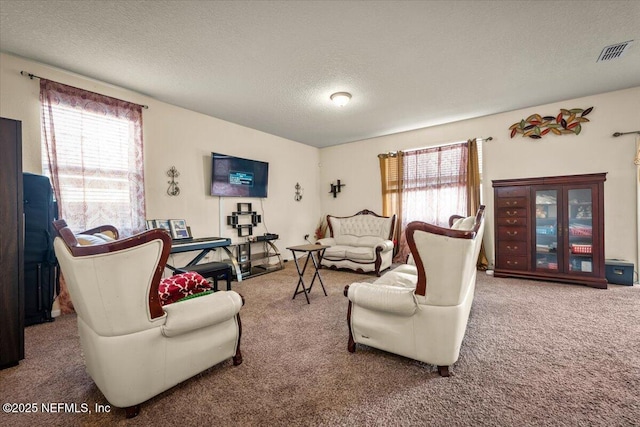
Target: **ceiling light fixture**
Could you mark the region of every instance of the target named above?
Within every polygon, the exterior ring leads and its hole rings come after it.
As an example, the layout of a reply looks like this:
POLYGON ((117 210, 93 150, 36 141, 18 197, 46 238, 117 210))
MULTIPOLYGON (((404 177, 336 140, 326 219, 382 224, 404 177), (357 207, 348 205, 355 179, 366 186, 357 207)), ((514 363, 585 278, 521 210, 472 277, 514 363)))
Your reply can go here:
POLYGON ((351 98, 351 94, 347 92, 338 92, 331 95, 330 98, 337 106, 341 107, 345 105, 349 102, 351 98))

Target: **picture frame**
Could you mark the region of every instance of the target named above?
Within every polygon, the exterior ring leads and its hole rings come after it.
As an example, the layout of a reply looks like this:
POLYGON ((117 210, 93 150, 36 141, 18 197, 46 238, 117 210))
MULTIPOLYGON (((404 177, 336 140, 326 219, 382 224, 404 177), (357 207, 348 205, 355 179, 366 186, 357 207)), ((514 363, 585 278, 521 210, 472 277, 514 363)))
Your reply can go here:
POLYGON ((190 233, 186 223, 186 220, 182 219, 172 219, 168 220, 170 227, 170 232, 173 239, 180 239, 191 238, 190 233))
POLYGON ((146 230, 150 230, 156 228, 156 221, 154 220, 146 220, 146 230))
POLYGON ((171 229, 169 220, 163 219, 155 219, 154 222, 155 228, 161 228, 167 230, 171 235, 171 229))

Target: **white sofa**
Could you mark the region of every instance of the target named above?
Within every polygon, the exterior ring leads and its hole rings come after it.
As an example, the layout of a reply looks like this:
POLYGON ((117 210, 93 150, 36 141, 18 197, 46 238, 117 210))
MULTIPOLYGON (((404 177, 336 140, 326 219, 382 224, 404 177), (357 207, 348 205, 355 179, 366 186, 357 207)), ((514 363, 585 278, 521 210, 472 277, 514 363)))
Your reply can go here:
POLYGON ((89 231, 79 238, 95 245, 83 246, 67 226, 65 220, 53 221, 58 235, 54 241, 54 248, 77 313, 78 332, 87 372, 112 406, 126 408, 127 418, 137 415, 141 403, 185 380, 231 357, 235 366, 243 362, 240 347, 241 326, 239 312, 243 304, 242 296, 233 291, 222 291, 162 306, 158 292, 159 284, 171 247, 171 238, 166 231, 159 229, 149 230, 125 239, 94 241, 89 231))
POLYGON ((449 376, 449 367, 458 360, 474 295, 477 270, 476 266, 484 231, 484 206, 481 206, 476 215, 465 218, 454 217, 450 228, 443 228, 421 222, 411 222, 407 228, 407 238, 415 265, 405 264, 398 266, 372 283, 352 283, 345 288, 345 296, 349 298, 348 313, 349 334, 348 351, 354 352, 358 343, 438 366, 440 375, 449 376))
POLYGON ((331 237, 320 239, 315 243, 327 246, 320 265, 331 268, 344 268, 362 272, 368 272, 375 271, 379 277, 380 272, 390 267, 392 262, 394 244, 392 240, 397 216, 387 217, 380 216, 371 211, 365 209, 350 217, 340 217, 327 215, 327 221, 331 237))

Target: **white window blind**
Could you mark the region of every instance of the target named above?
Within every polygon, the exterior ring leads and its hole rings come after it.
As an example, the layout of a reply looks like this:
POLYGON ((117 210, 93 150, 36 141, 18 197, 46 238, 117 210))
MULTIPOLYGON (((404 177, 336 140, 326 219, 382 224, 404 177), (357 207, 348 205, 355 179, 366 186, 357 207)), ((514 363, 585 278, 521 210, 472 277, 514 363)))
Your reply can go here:
POLYGON ((115 225, 125 237, 144 229, 144 206, 143 171, 141 138, 139 123, 120 110, 112 114, 111 106, 88 101, 80 105, 70 102, 52 102, 43 104, 43 113, 42 117, 43 173, 51 177, 55 186, 62 217, 75 232, 105 224, 115 225), (52 165, 56 168, 57 176, 51 169, 52 165))

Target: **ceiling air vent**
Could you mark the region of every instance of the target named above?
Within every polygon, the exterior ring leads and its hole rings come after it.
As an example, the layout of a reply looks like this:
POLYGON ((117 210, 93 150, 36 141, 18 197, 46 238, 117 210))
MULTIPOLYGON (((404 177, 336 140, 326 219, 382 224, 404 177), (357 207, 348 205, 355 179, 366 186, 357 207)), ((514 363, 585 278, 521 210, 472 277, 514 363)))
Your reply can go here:
POLYGON ((596 62, 600 62, 609 61, 616 59, 622 56, 626 51, 633 41, 633 40, 620 43, 614 45, 606 46, 602 51, 596 62))

